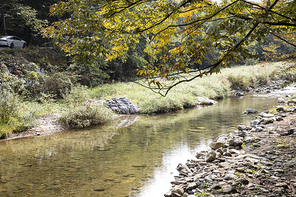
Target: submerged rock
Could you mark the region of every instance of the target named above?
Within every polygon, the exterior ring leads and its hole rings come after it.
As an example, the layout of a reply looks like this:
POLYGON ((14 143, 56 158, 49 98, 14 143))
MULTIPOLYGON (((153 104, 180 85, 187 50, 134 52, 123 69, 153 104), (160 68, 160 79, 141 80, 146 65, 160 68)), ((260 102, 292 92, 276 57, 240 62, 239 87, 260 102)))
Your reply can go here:
POLYGON ((245 112, 245 113, 249 114, 247 113, 258 113, 258 111, 254 109, 248 108, 247 108, 245 112))

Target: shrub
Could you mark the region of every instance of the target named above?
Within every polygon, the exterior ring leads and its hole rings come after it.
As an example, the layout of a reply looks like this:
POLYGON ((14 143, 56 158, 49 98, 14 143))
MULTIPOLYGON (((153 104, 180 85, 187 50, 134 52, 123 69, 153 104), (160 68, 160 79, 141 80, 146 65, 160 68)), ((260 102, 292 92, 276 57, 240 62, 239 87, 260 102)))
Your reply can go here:
POLYGON ((89 94, 90 96, 91 91, 85 86, 79 84, 75 86, 72 86, 70 92, 67 92, 67 91, 63 94, 62 95, 63 99, 68 103, 76 103, 85 101, 89 99, 90 98, 89 94))
POLYGON ((104 107, 95 105, 90 103, 84 103, 79 105, 77 104, 74 106, 70 106, 68 111, 64 114, 62 116, 59 120, 62 123, 69 127, 76 128, 82 128, 87 127, 93 125, 102 124, 112 119, 113 114, 112 114, 111 110, 108 109, 104 107))
POLYGON ((13 117, 16 117, 18 113, 19 100, 17 96, 8 90, 4 89, 0 89, 0 122, 5 123, 9 123, 13 117))
POLYGON ((34 112, 30 110, 27 110, 27 109, 24 103, 20 100, 18 96, 10 91, 5 89, 0 89, 0 138, 4 137, 9 133, 15 132, 19 132, 23 131, 29 127, 35 119, 36 117, 34 112))

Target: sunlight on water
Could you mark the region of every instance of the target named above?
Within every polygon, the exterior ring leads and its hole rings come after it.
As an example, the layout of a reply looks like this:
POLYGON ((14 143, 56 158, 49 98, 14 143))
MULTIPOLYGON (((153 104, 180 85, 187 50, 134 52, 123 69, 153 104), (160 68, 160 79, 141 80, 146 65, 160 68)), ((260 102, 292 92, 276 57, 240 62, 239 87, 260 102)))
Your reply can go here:
POLYGON ((190 147, 186 144, 181 144, 183 145, 179 145, 176 149, 173 149, 163 154, 162 165, 158 167, 154 170, 154 173, 153 178, 148 181, 147 182, 143 188, 141 188, 141 193, 134 196, 145 197, 149 197, 154 196, 152 197, 162 196, 166 193, 171 186, 170 182, 175 179, 173 177, 178 175, 176 168, 176 167, 181 161, 183 162, 188 160, 189 159, 194 159, 194 154, 198 151, 205 150, 208 148, 204 145, 197 146, 195 149, 190 149, 190 147))

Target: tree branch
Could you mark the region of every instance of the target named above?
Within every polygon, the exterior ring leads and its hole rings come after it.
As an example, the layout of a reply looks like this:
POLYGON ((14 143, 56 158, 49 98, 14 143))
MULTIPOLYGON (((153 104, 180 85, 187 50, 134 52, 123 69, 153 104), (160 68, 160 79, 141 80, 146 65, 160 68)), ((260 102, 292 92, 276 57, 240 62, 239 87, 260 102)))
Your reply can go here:
POLYGON ((283 22, 273 22, 265 21, 260 23, 265 24, 267 24, 273 26, 281 26, 292 27, 296 27, 296 22, 295 24, 287 22, 281 21, 283 22))
MULTIPOLYGON (((213 72, 213 70, 221 64, 225 59, 227 57, 240 46, 247 40, 257 27, 258 27, 259 23, 256 23, 251 29, 245 36, 245 37, 238 42, 232 49, 225 54, 223 56, 219 61, 213 64, 202 69, 203 70, 210 69, 210 70, 206 72, 209 73, 213 72)), ((185 82, 189 82, 197 78, 202 76, 202 73, 199 74, 189 79, 187 79, 181 80, 166 88, 161 88, 164 90, 166 90, 164 94, 160 92, 158 92, 161 96, 165 97, 171 89, 180 84, 185 82)), ((137 82, 134 82, 138 84, 139 84, 144 87, 148 88, 152 90, 153 89, 161 89, 159 88, 153 88, 146 86, 143 85, 137 82)), ((200 70, 196 71, 193 72, 199 72, 200 70)), ((173 75, 169 75, 167 76, 171 76, 173 75)))
POLYGON ((296 45, 279 36, 273 33, 270 33, 273 35, 283 41, 295 47, 296 49, 296 45))

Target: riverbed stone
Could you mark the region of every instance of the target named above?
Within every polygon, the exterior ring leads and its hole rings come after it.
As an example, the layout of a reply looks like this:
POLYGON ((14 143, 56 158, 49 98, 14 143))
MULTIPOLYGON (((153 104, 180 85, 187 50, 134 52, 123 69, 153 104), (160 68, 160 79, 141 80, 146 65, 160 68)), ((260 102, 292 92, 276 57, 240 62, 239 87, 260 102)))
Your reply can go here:
POLYGON ((288 107, 287 112, 295 112, 296 111, 296 107, 294 106, 289 108, 288 107))
POLYGON ((230 185, 226 185, 228 186, 222 187, 222 191, 220 191, 224 194, 228 194, 237 192, 235 191, 237 190, 230 185))
POLYGON ((251 126, 251 127, 255 127, 261 122, 259 120, 254 120, 250 122, 251 126))
POLYGON ((246 130, 246 126, 244 125, 238 125, 237 128, 239 130, 246 130))
POLYGON ((262 121, 260 121, 264 124, 269 124, 274 122, 274 119, 272 118, 262 118, 262 121))
POLYGON ((226 174, 224 178, 226 180, 230 180, 238 178, 236 176, 236 175, 229 173, 231 174, 226 174))
POLYGON ((210 144, 210 148, 213 149, 217 149, 223 147, 224 147, 226 142, 211 142, 210 144))
POLYGON ((181 163, 179 163, 177 167, 177 169, 180 173, 182 170, 182 172, 187 174, 191 172, 191 171, 188 166, 181 163))
POLYGON ((284 187, 282 188, 288 189, 289 188, 287 184, 288 183, 282 182, 278 183, 274 186, 279 187, 284 187))
POLYGON ((207 162, 211 162, 215 160, 216 159, 216 155, 215 151, 211 150, 213 151, 211 151, 206 155, 205 160, 207 162))
POLYGON ((195 157, 198 159, 200 158, 204 158, 206 154, 206 151, 199 151, 201 152, 197 152, 195 157))
POLYGON ((241 92, 237 92, 235 95, 238 97, 241 97, 245 95, 241 92))
POLYGON ((258 111, 254 109, 248 108, 246 109, 246 113, 258 113, 258 111))
POLYGON ((175 186, 172 190, 172 194, 176 194, 183 195, 184 193, 184 189, 180 186, 179 185, 175 186))
POLYGON ((217 149, 223 147, 221 148, 225 147, 225 145, 227 142, 228 137, 224 135, 221 136, 220 136, 217 138, 215 139, 217 140, 210 143, 210 148, 213 149, 217 149))
POLYGON ((241 148, 241 147, 243 143, 242 139, 237 137, 235 138, 234 138, 230 140, 229 141, 229 146, 232 146, 241 148))
POLYGON ((213 184, 211 188, 217 190, 221 189, 222 188, 220 184, 214 184, 214 186, 213 184))
POLYGON ((189 183, 186 188, 186 190, 191 190, 197 188, 197 183, 195 182, 191 182, 193 183, 189 183))

